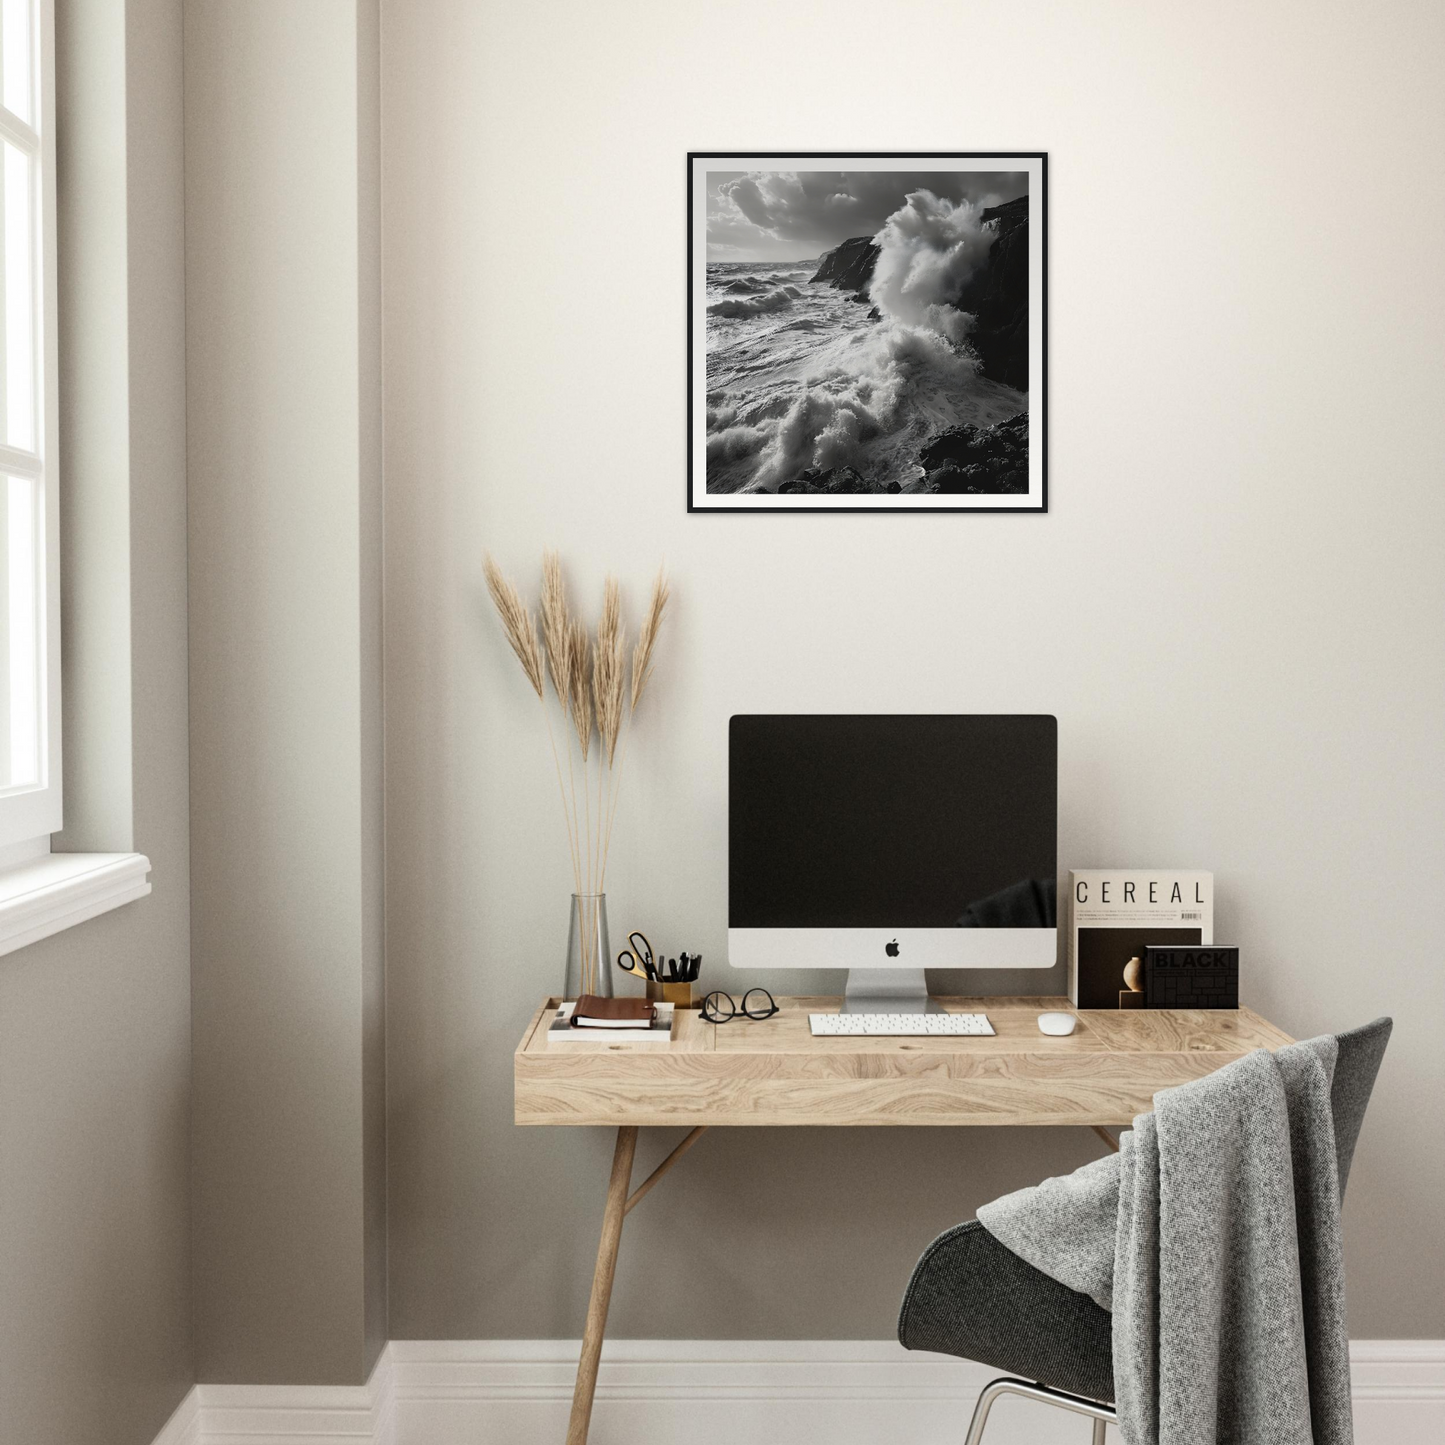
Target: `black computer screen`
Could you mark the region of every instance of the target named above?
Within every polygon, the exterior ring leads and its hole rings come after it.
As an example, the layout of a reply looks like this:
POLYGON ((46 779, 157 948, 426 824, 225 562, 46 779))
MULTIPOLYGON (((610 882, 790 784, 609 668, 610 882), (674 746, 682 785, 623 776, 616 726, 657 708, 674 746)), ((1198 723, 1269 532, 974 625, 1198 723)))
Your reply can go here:
POLYGON ((1057 801, 1057 724, 1049 715, 738 715, 731 718, 729 758, 729 926, 735 928, 838 928, 1041 927, 1055 924, 1057 801))

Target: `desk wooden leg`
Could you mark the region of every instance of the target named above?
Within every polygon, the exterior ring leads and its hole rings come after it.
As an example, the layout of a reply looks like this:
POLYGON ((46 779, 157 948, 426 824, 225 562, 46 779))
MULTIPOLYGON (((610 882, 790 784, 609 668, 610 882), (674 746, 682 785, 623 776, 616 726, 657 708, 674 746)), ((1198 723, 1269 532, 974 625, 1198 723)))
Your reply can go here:
POLYGON ((638 1133, 636 1126, 622 1126, 618 1131, 603 1220, 601 1236, 585 1327, 566 1441, 566 1445, 586 1445, 603 1339, 608 1312, 638 1133))
POLYGON ((706 1126, 698 1126, 693 1129, 666 1157, 639 1187, 627 1198, 624 1213, 629 1213, 647 1194, 656 1184, 697 1141, 706 1130, 706 1126))

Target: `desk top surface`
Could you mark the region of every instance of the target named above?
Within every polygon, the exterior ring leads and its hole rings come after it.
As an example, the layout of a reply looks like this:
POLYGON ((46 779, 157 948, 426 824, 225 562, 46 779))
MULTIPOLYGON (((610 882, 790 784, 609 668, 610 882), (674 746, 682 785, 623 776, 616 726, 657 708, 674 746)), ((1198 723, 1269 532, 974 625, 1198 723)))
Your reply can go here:
POLYGON ((1273 1049, 1291 1041, 1289 1036, 1249 1009, 1078 1011, 1079 1024, 1069 1037, 1044 1036, 1036 1025, 1041 1011, 1073 1011, 1066 999, 1054 997, 944 998, 937 1000, 948 1012, 985 1012, 996 1031, 994 1036, 898 1037, 812 1036, 808 1012, 838 1010, 838 997, 779 997, 780 1013, 770 1019, 708 1024, 696 1010, 680 1010, 671 1043, 548 1045, 544 1032, 559 1001, 548 998, 532 1017, 515 1054, 515 1120, 522 1125, 592 1124, 776 1126, 783 1125, 1123 1125, 1151 1109, 1153 1092, 1198 1078, 1259 1047, 1273 1049))

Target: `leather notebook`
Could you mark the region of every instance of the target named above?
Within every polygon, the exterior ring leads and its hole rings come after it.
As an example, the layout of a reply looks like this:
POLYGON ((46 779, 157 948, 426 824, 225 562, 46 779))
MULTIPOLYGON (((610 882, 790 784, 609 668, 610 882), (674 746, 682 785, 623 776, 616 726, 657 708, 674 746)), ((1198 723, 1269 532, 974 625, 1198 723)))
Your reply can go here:
POLYGON ((577 1000, 571 1019, 571 1026, 585 1028, 634 1028, 652 1023, 656 1016, 656 1009, 653 1002, 644 998, 605 998, 585 993, 577 1000))

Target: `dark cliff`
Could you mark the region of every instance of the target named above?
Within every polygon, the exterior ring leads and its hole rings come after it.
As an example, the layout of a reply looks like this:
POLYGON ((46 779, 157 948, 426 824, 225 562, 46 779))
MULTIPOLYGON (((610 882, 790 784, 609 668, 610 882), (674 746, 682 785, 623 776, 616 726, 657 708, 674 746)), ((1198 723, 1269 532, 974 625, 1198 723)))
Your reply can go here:
MULTIPOLYGON (((1029 387, 1028 322, 1028 280, 1029 197, 1025 196, 982 212, 982 221, 996 224, 997 238, 990 250, 987 264, 971 277, 951 304, 977 318, 968 342, 980 358, 983 376, 1024 392, 1029 387)), ((823 256, 812 282, 826 282, 855 294, 855 299, 867 300, 874 267, 882 250, 867 236, 849 239, 823 256)))
POLYGON ((968 280, 953 305, 976 316, 976 325, 968 340, 981 359, 984 376, 1024 392, 1029 388, 1028 322, 1029 290, 1029 198, 1024 196, 1003 205, 986 209, 981 215, 984 222, 996 222, 998 235, 990 251, 988 264, 968 280))
POLYGON ((881 250, 868 235, 849 239, 822 256, 816 274, 811 278, 811 282, 827 282, 837 288, 853 292, 861 299, 865 299, 875 265, 881 250))

